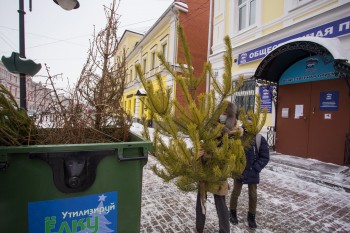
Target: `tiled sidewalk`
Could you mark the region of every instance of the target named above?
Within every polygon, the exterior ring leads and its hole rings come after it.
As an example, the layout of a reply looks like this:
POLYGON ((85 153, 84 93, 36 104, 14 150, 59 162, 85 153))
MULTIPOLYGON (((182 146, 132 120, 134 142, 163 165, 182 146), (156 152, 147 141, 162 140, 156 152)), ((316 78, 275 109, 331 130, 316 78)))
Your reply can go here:
MULTIPOLYGON (((235 226, 231 225, 231 232, 346 232, 350 232, 350 194, 339 187, 330 187, 293 175, 295 174, 282 172, 278 167, 277 161, 271 163, 261 172, 261 182, 258 187, 258 202, 257 216, 258 230, 250 230, 247 225, 246 218, 248 206, 248 200, 247 185, 243 186, 242 194, 239 199, 238 216, 239 224, 235 226)), ((190 232, 194 232, 195 222, 195 211, 196 193, 182 193, 171 183, 165 183, 150 170, 150 166, 157 162, 151 156, 144 169, 141 226, 140 232, 176 232, 181 233, 190 232)), ((218 232, 218 228, 217 217, 212 195, 208 194, 207 212, 208 210, 205 232, 211 233, 218 232)), ((230 185, 232 188, 232 180, 229 180, 230 185)), ((227 197, 227 205, 229 202, 229 197, 227 197)))

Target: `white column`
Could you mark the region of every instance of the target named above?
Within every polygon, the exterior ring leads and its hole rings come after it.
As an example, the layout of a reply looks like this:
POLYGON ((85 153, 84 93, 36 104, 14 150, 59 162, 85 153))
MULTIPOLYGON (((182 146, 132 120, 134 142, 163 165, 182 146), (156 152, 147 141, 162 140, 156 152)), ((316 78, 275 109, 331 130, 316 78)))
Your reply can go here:
POLYGON ((140 109, 140 96, 135 96, 136 98, 135 109, 135 113, 134 117, 140 119, 141 119, 140 112, 141 112, 140 109))

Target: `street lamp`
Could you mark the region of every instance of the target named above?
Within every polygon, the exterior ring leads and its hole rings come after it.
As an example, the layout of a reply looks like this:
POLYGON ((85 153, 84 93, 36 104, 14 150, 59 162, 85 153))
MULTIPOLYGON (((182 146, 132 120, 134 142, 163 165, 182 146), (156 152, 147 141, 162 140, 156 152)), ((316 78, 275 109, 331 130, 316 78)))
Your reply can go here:
MULTIPOLYGON (((24 0, 19 0, 19 11, 18 9, 19 17, 19 54, 14 52, 10 58, 5 58, 3 55, 2 60, 5 66, 10 72, 19 73, 20 75, 20 107, 26 110, 27 109, 26 92, 26 74, 33 76, 40 70, 41 66, 42 65, 34 63, 32 60, 27 60, 25 54, 25 38, 24 17, 25 13, 24 8, 24 0)), ((57 4, 66 10, 70 10, 79 8, 80 4, 77 0, 52 0, 57 4)), ((30 12, 32 9, 32 0, 29 0, 29 6, 30 12)))
POLYGON ((79 8, 80 5, 78 1, 76 0, 53 0, 56 4, 60 5, 64 10, 70 10, 79 8))

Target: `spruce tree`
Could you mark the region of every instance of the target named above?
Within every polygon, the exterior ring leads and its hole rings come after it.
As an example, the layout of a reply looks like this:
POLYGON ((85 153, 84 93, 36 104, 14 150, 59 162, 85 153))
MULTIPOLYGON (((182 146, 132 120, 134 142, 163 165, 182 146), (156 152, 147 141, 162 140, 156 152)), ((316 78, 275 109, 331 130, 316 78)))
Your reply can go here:
MULTIPOLYGON (((140 65, 136 65, 136 70, 147 93, 147 98, 144 103, 151 112, 153 120, 156 126, 153 138, 153 147, 152 154, 157 158, 161 165, 152 167, 153 171, 166 182, 173 181, 180 190, 188 192, 199 189, 203 213, 205 213, 206 192, 217 190, 228 178, 242 173, 245 167, 244 144, 249 145, 251 137, 246 137, 246 143, 238 136, 229 138, 226 133, 222 138, 222 143, 217 139, 222 137, 223 124, 219 124, 219 117, 226 110, 228 103, 227 99, 236 92, 243 82, 244 78, 240 77, 236 86, 232 86, 232 73, 231 69, 233 64, 231 43, 229 36, 224 37, 226 52, 223 57, 225 69, 221 80, 217 79, 213 74, 210 63, 205 63, 202 74, 195 78, 188 45, 183 30, 179 26, 178 33, 183 52, 187 63, 178 62, 182 72, 176 72, 169 64, 162 53, 157 54, 162 64, 174 78, 185 97, 185 104, 180 104, 176 98, 171 98, 172 90, 165 87, 160 73, 156 75, 157 85, 146 79, 140 65), (212 81, 213 90, 207 93, 203 93, 197 96, 195 94, 198 87, 205 79, 208 74, 212 81), (167 143, 162 139, 163 134, 171 139, 167 143), (189 148, 186 142, 186 137, 192 142, 189 148)), ((259 127, 263 125, 259 114, 249 113, 254 123, 248 128, 252 136, 254 132, 260 131, 259 127)), ((150 139, 146 122, 144 120, 144 137, 150 139)), ((242 112, 242 116, 247 114, 242 112)))

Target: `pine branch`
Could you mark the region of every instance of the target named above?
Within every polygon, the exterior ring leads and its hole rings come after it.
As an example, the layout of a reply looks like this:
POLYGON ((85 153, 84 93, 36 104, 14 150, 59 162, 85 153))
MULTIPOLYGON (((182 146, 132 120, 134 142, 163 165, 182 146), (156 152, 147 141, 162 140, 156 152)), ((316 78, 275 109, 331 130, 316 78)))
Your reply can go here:
POLYGON ((33 120, 28 116, 26 111, 18 106, 12 94, 0 83, 0 133, 1 137, 0 142, 0 146, 8 146, 29 145, 34 143, 34 140, 31 136, 31 134, 35 134, 35 126, 33 120))
MULTIPOLYGON (((231 43, 229 37, 225 37, 226 52, 224 58, 225 69, 220 81, 214 76, 210 63, 204 63, 202 72, 198 77, 194 75, 190 53, 182 28, 178 27, 178 31, 180 42, 186 60, 186 64, 179 62, 181 72, 176 71, 166 60, 162 53, 157 54, 161 63, 176 82, 176 86, 183 94, 185 102, 181 103, 177 100, 171 100, 171 89, 166 90, 161 74, 157 73, 155 82, 146 80, 140 65, 136 65, 136 71, 147 93, 145 104, 150 111, 156 124, 155 133, 153 141, 154 146, 152 152, 157 158, 161 166, 153 166, 153 171, 167 182, 173 180, 179 189, 185 191, 192 191, 199 188, 203 209, 205 211, 205 192, 214 191, 228 178, 241 173, 245 166, 244 144, 238 134, 231 137, 223 133, 224 124, 219 123, 219 116, 226 110, 228 105, 227 98, 236 92, 243 83, 243 77, 240 77, 235 87, 232 87, 232 73, 231 69, 233 64, 231 43), (197 88, 208 76, 213 80, 213 90, 208 93, 203 93, 198 96, 195 95, 197 88), (187 145, 184 136, 193 143, 190 149, 187 145), (162 134, 170 137, 169 142, 163 141, 162 134)), ((256 124, 256 130, 264 124, 260 122, 256 124)))

